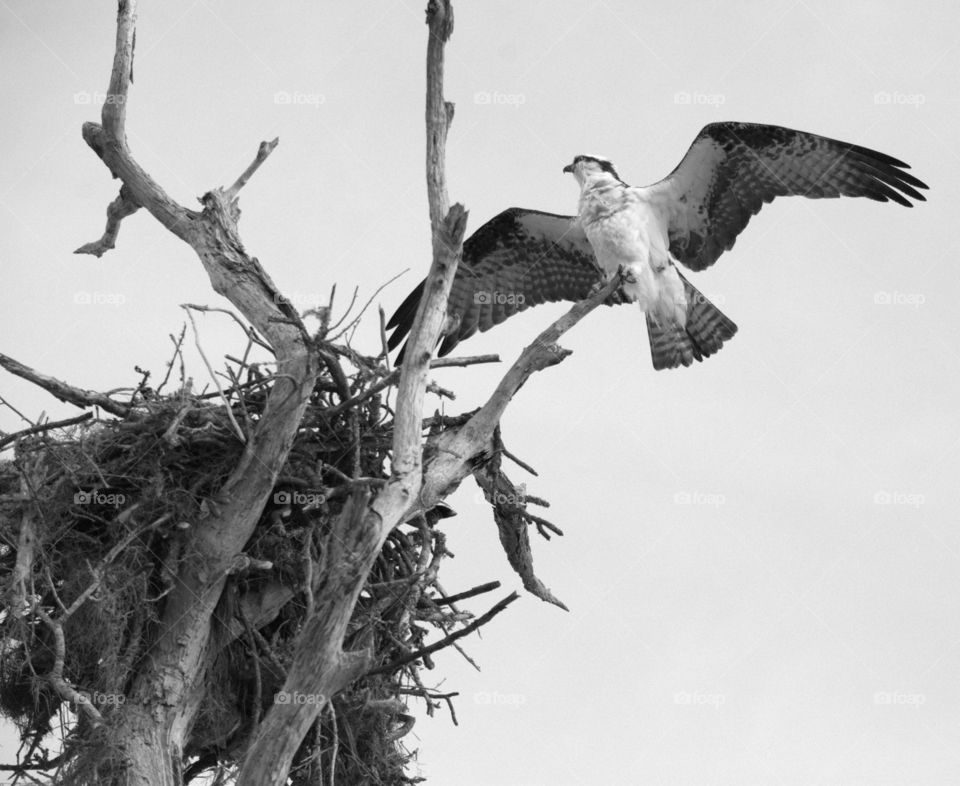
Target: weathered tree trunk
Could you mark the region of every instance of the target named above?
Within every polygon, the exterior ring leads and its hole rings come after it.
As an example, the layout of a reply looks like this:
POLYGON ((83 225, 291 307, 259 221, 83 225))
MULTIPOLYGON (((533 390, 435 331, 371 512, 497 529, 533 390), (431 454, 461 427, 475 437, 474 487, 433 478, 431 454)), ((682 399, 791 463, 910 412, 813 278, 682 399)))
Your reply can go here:
MULTIPOLYGON (((237 194, 278 143, 263 142, 254 161, 232 186, 206 193, 200 213, 180 206, 138 165, 126 143, 125 124, 134 53, 137 0, 119 0, 115 61, 100 124, 85 123, 82 136, 122 184, 117 198, 107 209, 107 225, 101 238, 77 250, 99 256, 114 247, 122 220, 143 208, 196 252, 217 292, 227 297, 272 349, 278 366, 259 420, 245 431, 232 422, 245 446, 239 461, 215 496, 205 500, 198 520, 188 522, 182 554, 154 636, 121 706, 111 713, 108 745, 85 782, 137 786, 181 786, 185 751, 207 689, 206 679, 223 641, 237 635, 230 619, 213 624, 229 576, 236 570, 293 444, 324 363, 334 377, 344 374, 323 344, 316 344, 255 257, 248 255, 237 232, 237 194)), ((495 429, 509 401, 531 374, 561 361, 567 354, 553 343, 620 284, 617 278, 582 302, 540 335, 511 367, 489 401, 461 427, 446 430, 435 442, 434 461, 423 466, 423 405, 431 357, 446 315, 446 303, 460 256, 467 215, 461 204, 449 206, 444 165, 446 139, 454 107, 443 98, 443 56, 454 25, 451 0, 429 0, 427 11, 427 181, 434 256, 400 376, 392 439, 392 475, 373 489, 355 475, 347 480, 351 493, 324 540, 323 561, 306 590, 308 608, 282 688, 287 695, 313 696, 313 700, 271 704, 247 746, 238 777, 239 786, 278 786, 284 784, 300 744, 330 699, 372 668, 370 652, 344 652, 345 633, 367 575, 393 528, 441 502, 477 467, 476 456, 490 453, 495 429)), ((29 517, 22 524, 13 598, 42 618, 63 644, 62 623, 92 595, 101 576, 56 620, 29 598, 24 582, 34 569, 29 517)), ((0 365, 81 406, 102 406, 122 418, 132 407, 39 374, 1 355, 0 365)), ((291 598, 293 591, 283 586, 278 593, 266 588, 242 615, 254 631, 291 598)), ((95 726, 104 720, 62 677, 62 654, 50 680, 63 700, 80 705, 95 726)), ((557 602, 531 575, 524 582, 542 597, 557 602)), ((345 383, 338 388, 343 408, 349 404, 345 383)))

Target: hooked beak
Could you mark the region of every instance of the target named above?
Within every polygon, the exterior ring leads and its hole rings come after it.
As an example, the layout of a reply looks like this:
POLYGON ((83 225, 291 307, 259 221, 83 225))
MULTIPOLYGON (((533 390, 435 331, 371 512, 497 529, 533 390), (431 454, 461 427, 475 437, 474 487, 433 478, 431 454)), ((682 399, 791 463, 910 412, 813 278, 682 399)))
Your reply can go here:
POLYGON ((563 173, 573 173, 574 171, 574 166, 573 164, 569 164, 563 168, 563 173))

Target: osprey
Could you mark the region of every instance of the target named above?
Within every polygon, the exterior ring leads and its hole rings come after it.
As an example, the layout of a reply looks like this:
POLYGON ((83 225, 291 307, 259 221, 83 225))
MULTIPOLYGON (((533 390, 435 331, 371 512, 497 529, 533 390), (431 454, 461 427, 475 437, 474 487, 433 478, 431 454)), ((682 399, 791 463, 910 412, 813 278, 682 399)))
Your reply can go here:
MULTIPOLYGON (((604 304, 637 303, 645 313, 654 369, 688 366, 717 352, 738 328, 683 277, 677 262, 696 272, 708 267, 733 246, 738 235, 763 205, 776 197, 798 195, 812 198, 861 197, 913 207, 907 197, 924 202, 925 184, 905 170, 910 166, 883 153, 805 132, 770 125, 724 122, 707 125, 698 135, 678 166, 665 179, 646 187, 630 187, 619 176, 611 162, 599 156, 579 155, 562 171, 573 174, 581 188, 577 217, 511 207, 493 218, 464 242, 462 258, 452 285, 439 355, 444 355, 478 330, 485 331, 526 308, 549 301, 579 301, 623 268, 624 283, 604 304)), ((396 348, 409 332, 424 290, 424 281, 403 302, 388 322, 390 350, 396 348)))

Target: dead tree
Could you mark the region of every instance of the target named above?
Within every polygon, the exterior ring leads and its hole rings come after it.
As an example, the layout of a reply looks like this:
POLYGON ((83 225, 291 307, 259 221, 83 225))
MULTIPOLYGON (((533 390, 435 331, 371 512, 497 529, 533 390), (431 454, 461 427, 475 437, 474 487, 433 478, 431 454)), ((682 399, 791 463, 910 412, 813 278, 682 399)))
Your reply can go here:
POLYGON ((77 250, 98 257, 115 247, 122 221, 143 209, 197 253, 215 291, 231 301, 249 343, 273 354, 272 372, 266 375, 243 355, 225 391, 197 394, 184 377, 176 394, 163 395, 141 381, 128 400, 74 387, 0 354, 0 365, 72 404, 112 415, 36 424, 0 442, 16 445, 15 459, 0 471, 0 564, 7 574, 3 639, 17 646, 5 648, 0 709, 31 722, 21 761, 4 767, 20 776, 47 773, 52 782, 178 786, 204 771, 231 772, 241 786, 334 781, 349 746, 360 768, 364 743, 346 717, 377 716, 380 746, 398 740, 411 724, 401 695, 450 700, 426 690, 415 674, 434 651, 473 631, 517 597, 511 594, 478 619, 458 610, 456 601, 490 587, 446 597, 436 580, 445 540, 434 526, 443 499, 472 474, 491 501, 506 553, 529 591, 562 606, 533 575, 527 525, 551 526, 515 502, 516 490, 502 471, 499 422, 508 403, 530 375, 565 359, 556 340, 615 289, 618 278, 575 306, 526 347, 480 410, 455 418, 422 418, 430 367, 486 360, 432 361, 468 217, 461 204, 448 205, 443 151, 454 108, 442 97, 444 50, 454 27, 450 0, 430 0, 427 8, 426 167, 434 257, 401 372, 328 339, 326 312, 313 335, 240 240, 238 194, 278 144, 263 141, 254 160, 232 185, 204 193, 199 211, 180 206, 136 161, 125 134, 135 48, 136 0, 120 0, 114 61, 100 123, 85 123, 82 137, 121 184, 102 237, 77 250), (128 483, 128 496, 107 513, 72 508, 64 493, 87 494, 77 483, 108 471, 128 483), (62 752, 51 759, 41 742, 57 710, 73 708, 62 752), (279 496, 306 490, 317 497, 305 506, 284 505, 279 496), (109 618, 117 643, 88 639, 109 618), (379 396, 393 385, 398 390, 393 417, 379 396), (431 645, 422 640, 424 620, 444 635, 431 645), (51 532, 77 550, 50 553, 51 532), (270 696, 313 697, 310 701, 270 700, 270 696), (104 705, 93 690, 116 699, 104 705))

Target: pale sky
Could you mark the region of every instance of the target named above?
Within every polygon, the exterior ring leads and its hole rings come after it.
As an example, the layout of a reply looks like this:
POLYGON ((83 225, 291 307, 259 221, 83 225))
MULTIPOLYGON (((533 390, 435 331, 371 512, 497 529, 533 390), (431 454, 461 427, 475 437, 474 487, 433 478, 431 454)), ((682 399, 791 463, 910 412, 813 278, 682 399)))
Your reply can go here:
MULTIPOLYGON (((469 208, 471 231, 509 205, 572 214, 578 189, 561 170, 577 153, 606 154, 626 181, 640 185, 665 177, 704 124, 721 119, 781 124, 861 144, 905 160, 929 186, 928 202, 910 210, 866 200, 779 200, 765 208, 716 266, 689 279, 740 326, 719 354, 694 368, 653 372, 642 315, 633 307, 597 310, 563 339, 574 355, 528 382, 503 418, 505 444, 541 473, 537 479, 507 466, 514 480, 553 503, 547 515, 567 536, 533 543, 539 577, 572 609, 568 614, 526 595, 466 644, 482 673, 446 651, 425 680, 459 692, 457 729, 445 711, 419 720, 407 744, 419 747, 420 772, 433 784, 548 786, 623 784, 835 786, 957 784, 960 767, 960 490, 958 486, 960 341, 957 307, 960 55, 954 3, 769 0, 762 2, 460 2, 447 55, 446 97, 457 105, 448 145, 449 196, 469 208)), ((233 182, 263 140, 280 136, 280 146, 241 195, 241 237, 296 306, 309 309, 337 283, 341 306, 356 285, 362 301, 405 267, 411 271, 377 298, 390 313, 430 266, 423 119, 425 39, 424 2, 292 3, 142 0, 127 132, 136 158, 173 196, 191 207, 205 190, 233 182)), ((98 260, 70 252, 99 235, 117 185, 80 137, 81 122, 97 119, 113 53, 115 2, 47 3, 0 0, 0 89, 6 112, 0 131, 1 352, 83 388, 107 389, 135 383, 135 363, 161 376, 187 302, 223 306, 193 253, 143 211, 124 222, 117 250, 98 260)), ((449 501, 460 515, 443 523, 456 558, 445 565, 443 583, 451 593, 496 578, 518 589, 480 494, 470 480, 449 501)), ((563 307, 533 310, 459 346, 464 354, 498 352, 508 363, 563 307)), ((504 368, 481 367, 435 374, 458 401, 427 404, 457 414, 485 401, 504 368)), ((67 417, 77 411, 1 371, 0 394, 30 416, 67 417)), ((238 328, 220 315, 198 320, 209 358, 243 348, 238 328)), ((378 348, 376 318, 369 318, 352 342, 370 355, 378 348)), ((192 348, 189 368, 200 386, 209 379, 192 348)), ((0 429, 22 426, 9 410, 0 409, 0 429)), ((498 598, 487 596, 470 607, 480 614, 498 598)))

